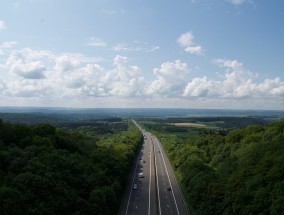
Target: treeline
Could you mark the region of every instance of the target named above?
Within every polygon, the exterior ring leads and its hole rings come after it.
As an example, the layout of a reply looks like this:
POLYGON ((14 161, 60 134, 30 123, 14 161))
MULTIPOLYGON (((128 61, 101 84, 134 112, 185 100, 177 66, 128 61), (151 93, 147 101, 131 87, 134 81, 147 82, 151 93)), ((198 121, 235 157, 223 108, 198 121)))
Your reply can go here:
POLYGON ((91 135, 92 131, 91 127, 85 128, 79 128, 76 130, 58 129, 48 124, 39 124, 31 126, 7 123, 0 120, 0 214, 101 214, 117 214, 124 185, 126 184, 127 178, 137 149, 142 139, 141 133, 134 125, 126 122, 126 130, 118 132, 100 136, 98 131, 94 128, 95 135, 91 135), (83 134, 87 131, 88 135, 83 134))
POLYGON ((284 124, 284 119, 263 126, 257 125, 252 125, 242 129, 236 129, 231 131, 226 135, 222 135, 212 132, 205 132, 194 137, 186 138, 173 135, 159 134, 161 141, 167 152, 182 188, 191 213, 200 215, 241 214, 245 215, 250 214, 275 215, 284 214, 284 124))
MULTIPOLYGON (((187 132, 189 129, 182 127, 174 126, 174 123, 199 123, 207 125, 221 128, 226 129, 243 128, 252 125, 265 125, 271 118, 266 117, 250 116, 245 117, 237 116, 236 117, 232 116, 210 116, 206 117, 177 117, 145 118, 138 120, 143 123, 147 128, 163 132, 187 132)), ((203 130, 204 129, 198 128, 190 128, 190 130, 203 130)))
POLYGON ((57 127, 72 127, 89 126, 93 126, 97 124, 107 123, 114 122, 121 122, 124 120, 119 117, 113 116, 97 113, 90 114, 86 113, 74 113, 66 111, 61 113, 50 111, 52 112, 35 112, 31 113, 27 112, 27 113, 23 112, 19 113, 0 113, 0 118, 4 121, 19 124, 25 124, 30 125, 43 123, 47 123, 57 127))

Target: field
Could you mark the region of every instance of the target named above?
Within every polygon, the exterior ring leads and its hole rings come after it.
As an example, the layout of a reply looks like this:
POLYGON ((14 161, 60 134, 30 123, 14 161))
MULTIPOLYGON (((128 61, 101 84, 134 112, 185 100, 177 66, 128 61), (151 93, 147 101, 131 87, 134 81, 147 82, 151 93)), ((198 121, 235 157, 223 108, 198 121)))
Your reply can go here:
POLYGON ((206 124, 196 123, 172 123, 172 125, 182 127, 199 127, 197 128, 202 127, 206 127, 207 125, 206 124))

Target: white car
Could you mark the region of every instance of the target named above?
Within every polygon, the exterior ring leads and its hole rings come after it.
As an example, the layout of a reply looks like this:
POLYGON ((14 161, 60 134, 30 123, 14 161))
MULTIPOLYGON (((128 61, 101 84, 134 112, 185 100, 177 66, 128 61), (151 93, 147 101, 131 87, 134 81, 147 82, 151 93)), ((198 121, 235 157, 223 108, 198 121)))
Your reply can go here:
POLYGON ((134 184, 133 189, 137 190, 136 189, 138 188, 137 184, 134 184))

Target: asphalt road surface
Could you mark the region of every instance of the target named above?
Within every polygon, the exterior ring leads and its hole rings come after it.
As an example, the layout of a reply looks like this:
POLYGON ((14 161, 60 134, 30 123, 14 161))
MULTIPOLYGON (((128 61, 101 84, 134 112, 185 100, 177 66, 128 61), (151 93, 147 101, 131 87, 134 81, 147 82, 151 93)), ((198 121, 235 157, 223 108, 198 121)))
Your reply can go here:
POLYGON ((133 121, 143 134, 144 138, 143 144, 133 166, 133 168, 121 206, 119 211, 119 215, 129 215, 133 214, 138 215, 182 215, 189 214, 186 206, 180 191, 168 159, 158 139, 150 133, 141 128, 135 121, 133 121))

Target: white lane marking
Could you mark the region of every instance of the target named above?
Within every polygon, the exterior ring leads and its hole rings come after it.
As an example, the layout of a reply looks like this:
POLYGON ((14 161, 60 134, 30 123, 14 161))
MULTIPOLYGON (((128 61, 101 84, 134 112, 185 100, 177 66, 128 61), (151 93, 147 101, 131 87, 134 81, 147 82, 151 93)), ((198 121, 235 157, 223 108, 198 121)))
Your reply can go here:
MULTIPOLYGON (((157 140, 156 138, 156 142, 160 150, 160 152, 162 156, 163 162, 165 167, 169 182, 171 189, 172 187, 171 180, 170 179, 167 168, 164 158, 163 153, 162 153, 160 145, 158 141, 157 140)), ((174 199, 175 204, 177 211, 178 215, 180 214, 178 208, 175 196, 173 190, 172 192, 174 199)))
MULTIPOLYGON (((150 174, 149 189, 149 196, 148 211, 148 215, 150 215, 150 203, 151 201, 150 202, 151 194, 150 196, 151 184, 151 172, 152 164, 151 166, 152 158, 151 160, 152 149, 150 152, 150 174)), ((149 139, 149 136, 148 137, 149 139)))
MULTIPOLYGON (((157 190, 158 196, 159 210, 159 214, 161 215, 161 207, 160 200, 160 196, 159 191, 160 193, 159 188, 159 182, 158 184, 159 180, 158 174, 157 170, 158 172, 156 162, 156 155, 155 157, 155 164, 156 176, 157 182, 156 180, 157 184, 157 190)), ((153 138, 151 138, 152 145, 154 148, 153 139, 153 138)))

